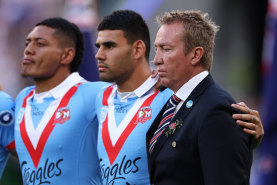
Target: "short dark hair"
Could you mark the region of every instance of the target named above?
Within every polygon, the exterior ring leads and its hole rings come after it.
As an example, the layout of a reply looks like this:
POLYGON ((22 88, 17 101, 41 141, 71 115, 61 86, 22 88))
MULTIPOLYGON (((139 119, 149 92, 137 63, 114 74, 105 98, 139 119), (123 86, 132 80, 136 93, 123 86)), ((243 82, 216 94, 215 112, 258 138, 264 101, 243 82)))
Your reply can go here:
POLYGON ((150 36, 148 27, 141 15, 131 10, 118 10, 104 17, 103 19, 98 26, 97 30, 99 31, 104 30, 122 30, 129 43, 131 43, 131 44, 137 40, 141 40, 145 43, 146 49, 145 56, 147 60, 149 59, 150 47, 150 36))
POLYGON ((46 26, 52 28, 56 30, 55 34, 58 34, 64 36, 69 42, 74 44, 75 50, 75 55, 72 62, 71 61, 70 68, 71 72, 77 72, 82 61, 84 53, 84 40, 83 35, 78 26, 73 23, 68 21, 68 20, 58 17, 54 17, 52 18, 48 18, 36 24, 36 26, 46 26))

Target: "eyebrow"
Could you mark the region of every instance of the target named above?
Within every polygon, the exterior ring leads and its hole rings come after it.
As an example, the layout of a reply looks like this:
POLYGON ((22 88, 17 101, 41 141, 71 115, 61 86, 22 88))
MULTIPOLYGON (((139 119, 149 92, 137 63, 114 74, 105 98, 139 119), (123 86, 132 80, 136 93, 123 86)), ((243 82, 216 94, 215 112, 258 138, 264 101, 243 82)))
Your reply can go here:
POLYGON ((168 46, 172 46, 172 43, 167 42, 163 42, 155 43, 154 41, 154 45, 155 47, 158 46, 156 47, 160 46, 158 47, 168 46))
POLYGON ((113 41, 107 41, 100 44, 101 43, 95 43, 95 45, 98 49, 100 46, 101 45, 102 45, 106 47, 114 46, 118 45, 113 41))
POLYGON ((33 40, 37 41, 42 40, 46 40, 46 39, 39 37, 37 38, 32 39, 30 38, 26 38, 26 41, 30 41, 33 40))

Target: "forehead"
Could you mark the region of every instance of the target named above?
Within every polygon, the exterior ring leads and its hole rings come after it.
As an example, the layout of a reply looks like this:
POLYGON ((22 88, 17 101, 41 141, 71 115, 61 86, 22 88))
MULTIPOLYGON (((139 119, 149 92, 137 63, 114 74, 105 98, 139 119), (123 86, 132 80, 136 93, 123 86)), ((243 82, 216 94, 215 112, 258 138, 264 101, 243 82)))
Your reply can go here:
POLYGON ((121 30, 102 30, 98 32, 97 40, 96 42, 100 44, 104 42, 111 41, 115 42, 116 43, 120 43, 125 41, 126 44, 127 42, 127 38, 125 36, 124 32, 121 30))
POLYGON ((163 24, 159 29, 156 36, 155 43, 155 44, 168 43, 176 43, 181 42, 183 34, 184 29, 183 28, 183 24, 179 22, 177 23, 163 24))
POLYGON ((35 39, 39 38, 47 40, 54 39, 54 35, 53 34, 55 31, 55 29, 45 26, 37 26, 28 34, 27 39, 35 39))

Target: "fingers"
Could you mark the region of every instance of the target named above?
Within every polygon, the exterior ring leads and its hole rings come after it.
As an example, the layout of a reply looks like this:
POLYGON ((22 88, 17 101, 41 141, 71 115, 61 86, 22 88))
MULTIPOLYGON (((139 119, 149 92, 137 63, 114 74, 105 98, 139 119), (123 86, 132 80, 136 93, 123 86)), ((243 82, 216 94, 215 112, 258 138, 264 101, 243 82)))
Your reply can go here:
POLYGON ((264 133, 264 131, 260 116, 258 111, 250 109, 244 102, 240 102, 240 103, 230 105, 233 107, 243 112, 245 114, 234 114, 233 117, 236 121, 237 124, 243 127, 243 131, 248 134, 251 135, 252 135, 253 139, 254 137, 252 145, 254 149, 255 148, 261 143, 264 133))
POLYGON ((250 122, 254 124, 256 124, 260 122, 260 120, 257 116, 250 114, 233 114, 233 119, 240 120, 242 120, 250 122))
POLYGON ((256 135, 256 132, 252 130, 245 128, 244 127, 243 131, 248 134, 254 136, 256 135))
POLYGON ((154 78, 158 75, 158 71, 155 69, 151 71, 151 77, 154 78))
POLYGON ((159 91, 157 90, 162 91, 165 89, 162 85, 160 78, 158 78, 158 72, 155 68, 154 70, 152 70, 151 74, 151 78, 157 78, 158 79, 154 87, 155 91, 159 91))
POLYGON ((239 119, 249 121, 253 123, 257 123, 261 121, 260 120, 259 112, 255 110, 253 110, 247 107, 245 103, 241 102, 238 104, 232 104, 231 106, 241 111, 246 114, 234 114, 233 117, 235 119, 239 119))
POLYGON ((254 117, 252 118, 253 122, 254 123, 258 122, 257 121, 256 117, 254 117))
MULTIPOLYGON (((259 115, 259 113, 257 111, 253 110, 249 109, 251 110, 246 110, 242 111, 247 113, 245 114, 233 114, 233 119, 236 119, 238 121, 242 121, 242 119, 244 123, 249 123, 249 124, 241 125, 242 126, 247 127, 248 129, 248 125, 250 124, 253 125, 257 126, 258 125, 260 126, 261 125, 261 121, 259 115), (251 113, 248 113, 249 112, 251 113)), ((252 127, 249 129, 256 129, 256 127, 252 127)))
MULTIPOLYGON (((159 78, 156 83, 154 87, 155 91, 158 91, 159 90, 162 91, 162 89, 159 88, 162 86, 161 80, 159 78)), ((163 89, 164 90, 164 89, 163 89)))
POLYGON ((259 138, 263 136, 264 134, 263 126, 262 125, 260 116, 258 111, 248 108, 246 104, 243 102, 241 102, 237 104, 232 104, 231 106, 243 112, 245 114, 235 114, 233 115, 233 119, 236 119, 237 124, 243 127, 244 127, 244 131, 249 134, 254 136, 255 138, 259 138))
POLYGON ((247 107, 245 103, 244 102, 240 102, 236 104, 246 107, 247 107))
POLYGON ((243 127, 244 132, 248 133, 247 134, 255 136, 257 134, 257 130, 256 128, 257 126, 255 124, 247 122, 241 120, 238 120, 235 122, 239 125, 243 127))
POLYGON ((257 124, 257 125, 253 123, 245 122, 240 120, 236 120, 237 124, 243 127, 243 131, 247 134, 251 135, 254 139, 252 145, 253 148, 255 148, 259 146, 262 140, 264 134, 263 129, 262 124, 257 124))
POLYGON ((247 105, 243 102, 239 102, 241 103, 233 104, 231 106, 245 113, 250 114, 251 114, 253 110, 252 110, 246 106, 247 105))

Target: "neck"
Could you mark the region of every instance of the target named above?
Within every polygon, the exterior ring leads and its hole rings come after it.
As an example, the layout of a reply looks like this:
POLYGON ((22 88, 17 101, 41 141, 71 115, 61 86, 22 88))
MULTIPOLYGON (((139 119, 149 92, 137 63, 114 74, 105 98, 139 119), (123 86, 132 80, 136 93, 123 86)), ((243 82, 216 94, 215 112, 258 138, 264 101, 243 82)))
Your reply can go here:
POLYGON ((181 80, 180 79, 179 83, 175 83, 174 86, 175 87, 170 87, 170 88, 174 93, 178 93, 176 92, 185 84, 194 77, 204 71, 205 70, 201 67, 202 68, 197 68, 193 71, 192 72, 186 79, 185 77, 181 79, 183 79, 183 81, 181 80))
POLYGON ((69 71, 64 71, 62 72, 58 72, 52 76, 48 78, 36 78, 34 79, 36 88, 36 93, 40 93, 48 91, 59 85, 61 83, 71 74, 69 71))
POLYGON ((137 66, 135 66, 134 70, 127 80, 126 80, 123 82, 116 82, 118 89, 119 92, 131 92, 138 88, 141 85, 146 81, 151 74, 151 71, 147 61, 142 61, 138 63, 137 66))

